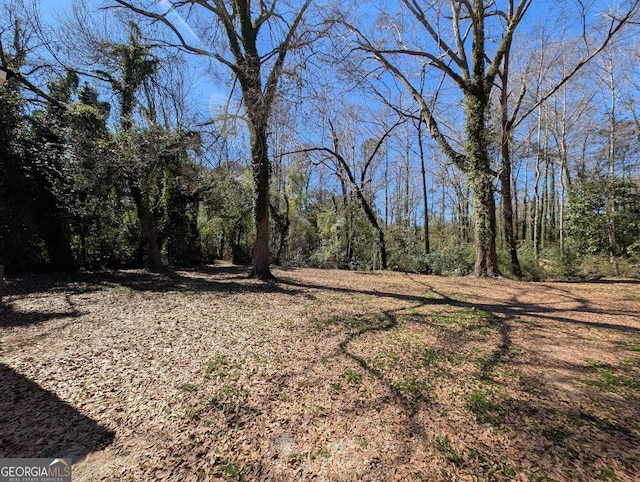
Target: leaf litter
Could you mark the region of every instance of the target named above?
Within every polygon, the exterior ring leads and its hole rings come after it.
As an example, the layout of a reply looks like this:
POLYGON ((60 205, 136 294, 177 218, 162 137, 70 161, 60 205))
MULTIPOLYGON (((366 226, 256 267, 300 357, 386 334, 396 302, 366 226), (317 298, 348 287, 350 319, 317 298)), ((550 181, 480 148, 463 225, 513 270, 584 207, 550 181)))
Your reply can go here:
POLYGON ((221 480, 560 480, 635 480, 640 468, 640 307, 636 296, 640 284, 629 280, 608 280, 595 283, 524 283, 503 279, 445 278, 385 272, 353 272, 307 269, 275 270, 278 282, 266 283, 248 279, 240 267, 218 265, 157 275, 135 270, 92 274, 35 276, 7 281, 5 304, 0 310, 0 365, 4 388, 0 401, 0 457, 73 456, 75 481, 120 480, 212 481, 221 480))

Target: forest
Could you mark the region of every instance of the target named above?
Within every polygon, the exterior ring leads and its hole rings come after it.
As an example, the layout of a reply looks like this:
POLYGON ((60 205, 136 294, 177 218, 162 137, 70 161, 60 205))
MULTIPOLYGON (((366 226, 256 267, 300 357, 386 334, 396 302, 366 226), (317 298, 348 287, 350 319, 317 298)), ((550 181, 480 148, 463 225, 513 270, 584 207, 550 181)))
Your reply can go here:
POLYGON ((640 139, 640 0, 392 0, 353 2, 319 0, 0 0, 0 475, 18 460, 37 459, 72 475, 74 481, 240 482, 245 481, 636 482, 640 473, 640 139))
POLYGON ((326 2, 105 2, 75 1, 59 9, 50 2, 3 1, 0 60, 10 77, 0 91, 0 197, 0 257, 9 273, 198 265, 222 259, 253 266, 253 274, 268 279, 270 264, 364 270, 386 269, 441 274, 506 275, 528 279, 639 275, 640 247, 638 64, 636 2, 623 2, 613 10, 599 2, 436 2, 427 6, 411 0, 355 5, 326 2))

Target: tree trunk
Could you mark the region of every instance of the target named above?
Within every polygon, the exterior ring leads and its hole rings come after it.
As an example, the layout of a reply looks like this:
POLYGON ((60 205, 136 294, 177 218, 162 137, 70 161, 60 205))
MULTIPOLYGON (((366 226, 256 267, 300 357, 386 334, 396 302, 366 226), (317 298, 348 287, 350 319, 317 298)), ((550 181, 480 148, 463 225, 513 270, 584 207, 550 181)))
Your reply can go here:
POLYGON ((540 228, 539 234, 540 252, 545 248, 546 244, 545 242, 548 236, 549 220, 549 162, 545 155, 545 167, 544 171, 542 195, 541 205, 540 228))
POLYGON ((540 167, 540 159, 536 159, 535 167, 534 188, 534 195, 533 204, 531 208, 533 212, 531 217, 532 223, 531 231, 532 233, 532 240, 535 258, 537 261, 540 251, 540 229, 541 225, 540 221, 541 215, 541 202, 539 188, 541 174, 540 167))
POLYGON ((145 262, 151 270, 157 271, 162 269, 162 265, 161 254, 155 227, 155 223, 149 203, 141 189, 131 182, 130 189, 135 203, 141 230, 140 231, 142 237, 141 242, 144 247, 145 258, 145 262))
POLYGON ((349 186, 345 179, 340 175, 340 179, 342 207, 342 212, 338 207, 334 199, 334 205, 336 217, 336 223, 339 219, 341 212, 344 219, 343 228, 339 229, 336 225, 336 251, 335 268, 342 269, 348 267, 353 257, 353 250, 352 217, 350 205, 351 204, 352 196, 349 190, 349 186))
POLYGON ((162 267, 161 253, 157 235, 152 223, 148 223, 147 229, 145 229, 146 235, 146 251, 147 257, 149 264, 150 269, 156 271, 161 270, 163 266, 162 267))
POLYGON ((269 243, 269 195, 270 165, 268 155, 267 130, 266 122, 259 122, 253 121, 253 129, 251 137, 251 144, 252 164, 254 183, 254 212, 255 232, 253 266, 250 277, 266 280, 274 278, 270 270, 269 243))
POLYGON ((273 263, 279 267, 282 263, 282 258, 286 249, 287 243, 287 238, 290 226, 290 219, 289 214, 290 204, 288 196, 284 193, 283 196, 285 203, 285 208, 283 212, 279 212, 275 205, 270 204, 271 213, 277 228, 279 235, 279 243, 277 252, 273 263))
POLYGON ((549 191, 549 227, 547 235, 550 242, 552 241, 556 234, 557 230, 557 214, 558 208, 557 203, 556 180, 556 175, 555 162, 550 162, 549 191))
POLYGON ((508 106, 509 53, 506 53, 503 64, 503 70, 501 78, 502 89, 500 94, 501 116, 501 141, 500 145, 501 155, 501 168, 499 176, 501 189, 502 203, 503 230, 507 249, 509 253, 510 267, 513 274, 517 277, 521 277, 522 273, 517 254, 517 247, 514 226, 512 186, 512 176, 511 153, 510 145, 512 125, 509 119, 508 106))
MULTIPOLYGON (((423 119, 421 118, 418 124, 418 136, 419 152, 421 164, 422 192, 423 197, 424 219, 424 254, 427 255, 430 253, 429 220, 429 211, 428 194, 426 176, 426 171, 424 153, 424 147, 422 139, 422 125, 423 119)), ((429 265, 425 266, 427 272, 429 272, 429 265)))
MULTIPOLYGON (((564 257, 565 250, 564 233, 565 203, 566 194, 565 177, 561 173, 560 178, 560 186, 559 207, 558 205, 559 213, 558 211, 559 224, 558 229, 559 249, 561 257, 564 257)), ((563 166, 566 161, 563 158, 563 166)))
POLYGON ((510 267, 513 274, 517 277, 521 277, 522 273, 517 253, 517 248, 516 237, 514 227, 514 222, 512 198, 511 183, 511 169, 510 160, 503 163, 502 169, 500 176, 502 203, 503 227, 506 247, 509 253, 510 267))
POLYGON ((607 67, 610 80, 611 97, 608 140, 608 163, 609 171, 606 179, 605 198, 605 213, 610 261, 613 267, 615 276, 619 277, 618 250, 614 220, 615 214, 615 161, 617 156, 616 149, 616 126, 617 122, 616 115, 616 86, 613 71, 613 61, 607 67))
POLYGON ((385 160, 384 183, 385 202, 384 215, 384 221, 385 227, 388 227, 389 221, 389 181, 388 177, 389 163, 389 156, 388 151, 385 155, 385 160))
POLYGON ((478 277, 496 277, 501 275, 497 263, 496 240, 496 218, 495 201, 493 193, 493 186, 491 173, 486 172, 478 172, 470 176, 471 184, 473 192, 473 212, 475 224, 475 264, 474 275, 478 277))
POLYGON ((386 245, 383 231, 379 224, 376 216, 361 190, 356 186, 354 186, 356 195, 359 200, 360 201, 366 216, 376 235, 377 246, 380 251, 381 267, 383 270, 387 270, 387 262, 386 245))
POLYGON ((485 116, 488 104, 488 97, 476 87, 477 91, 465 95, 466 111, 466 124, 467 144, 466 149, 468 156, 466 171, 467 176, 470 181, 473 194, 473 213, 475 224, 475 245, 476 251, 474 275, 478 277, 495 277, 501 275, 497 263, 496 238, 496 213, 493 189, 493 176, 487 146, 485 116))
POLYGON ((403 224, 408 227, 410 224, 409 200, 410 196, 410 147, 411 146, 407 145, 404 169, 404 182, 403 205, 403 224))

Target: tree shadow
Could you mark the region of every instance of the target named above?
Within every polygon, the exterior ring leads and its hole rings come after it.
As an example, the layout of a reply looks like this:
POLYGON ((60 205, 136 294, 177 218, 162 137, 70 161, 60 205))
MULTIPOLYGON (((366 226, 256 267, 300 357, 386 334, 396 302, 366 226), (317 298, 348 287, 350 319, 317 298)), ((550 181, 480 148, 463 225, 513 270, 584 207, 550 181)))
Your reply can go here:
MULTIPOLYGON (((355 350, 354 342, 366 335, 389 332, 408 321, 436 326, 432 315, 419 312, 420 307, 437 305, 462 309, 463 313, 484 312, 489 314, 484 323, 500 336, 491 338, 486 355, 474 362, 477 370, 464 376, 462 383, 474 387, 471 398, 464 402, 478 427, 491 427, 499 432, 515 434, 510 449, 494 446, 487 449, 474 448, 454 454, 454 465, 471 471, 479 469, 478 460, 492 461, 485 467, 498 466, 518 468, 518 457, 512 458, 514 449, 526 454, 527 463, 538 465, 541 477, 554 470, 569 480, 577 473, 607 474, 611 467, 620 467, 624 474, 637 473, 640 456, 640 400, 637 389, 630 389, 623 393, 608 392, 606 388, 591 388, 588 383, 598 383, 599 369, 591 369, 583 364, 554 357, 544 357, 514 344, 513 329, 522 319, 538 319, 539 323, 530 323, 517 326, 531 334, 551 321, 558 326, 597 328, 613 334, 640 332, 638 328, 624 324, 575 320, 561 315, 552 307, 506 299, 503 304, 480 300, 472 302, 453 299, 422 282, 436 298, 368 289, 354 289, 282 279, 278 282, 300 288, 341 293, 347 295, 365 295, 402 301, 401 307, 381 311, 368 321, 346 316, 342 326, 342 338, 333 356, 352 360, 390 394, 390 398, 372 399, 367 403, 353 406, 354 416, 365 410, 379 412, 383 406, 396 405, 404 415, 403 433, 415 443, 406 446, 407 453, 412 453, 414 445, 433 443, 433 434, 439 431, 438 427, 429 425, 431 411, 438 416, 446 409, 446 401, 425 398, 417 401, 391 380, 388 374, 374 363, 375 356, 355 350), (560 380, 558 386, 542 377, 547 373, 565 376, 574 391, 568 391, 560 380), (566 461, 556 467, 546 464, 550 452, 566 461), (517 374, 526 366, 528 376, 517 374), (512 373, 511 378, 505 378, 505 373, 512 373), (413 311, 420 314, 406 316, 413 311)), ((604 384, 628 383, 635 387, 633 366, 625 366, 628 360, 608 367, 602 374, 604 384)), ((471 332, 479 327, 450 327, 450 332, 463 331, 451 348, 463 353, 465 345, 482 339, 471 332)), ((578 312, 606 312, 591 307, 588 299, 571 296, 578 312)), ((611 308, 611 315, 638 316, 623 308, 611 308)), ((300 374, 311 371, 308 366, 300 374)), ((465 397, 463 390, 459 397, 465 397)))
POLYGON ((601 284, 605 285, 610 284, 624 284, 635 285, 640 288, 640 280, 634 279, 622 279, 600 278, 591 278, 593 279, 577 280, 555 280, 554 283, 561 284, 601 284))
MULTIPOLYGON (((405 422, 402 430, 425 444, 433 444, 434 435, 442 428, 428 422, 425 412, 442 417, 440 411, 447 408, 446 403, 426 397, 416 398, 404 387, 398 385, 354 345, 361 338, 373 334, 387 334, 405 322, 435 326, 433 315, 419 311, 425 307, 456 308, 474 318, 474 311, 485 312, 491 315, 476 327, 489 329, 493 334, 482 362, 476 362, 477 371, 464 375, 473 384, 494 388, 505 381, 498 376, 504 369, 516 370, 520 364, 532 364, 532 359, 515 355, 513 336, 522 327, 532 333, 543 323, 556 322, 568 327, 593 327, 620 333, 638 332, 635 327, 622 324, 574 320, 558 313, 554 306, 521 302, 515 298, 494 301, 480 297, 473 301, 461 301, 438 291, 435 287, 422 280, 417 281, 428 290, 424 296, 387 290, 344 288, 283 277, 270 283, 247 280, 245 270, 237 267, 211 267, 148 274, 140 271, 115 272, 53 280, 50 284, 53 289, 62 290, 67 286, 72 296, 93 290, 121 287, 140 292, 285 293, 293 303, 301 296, 318 299, 323 291, 345 295, 344 297, 366 295, 374 304, 395 299, 394 309, 379 309, 376 317, 365 315, 341 322, 340 338, 331 356, 350 359, 385 388, 385 397, 354 401, 345 410, 353 410, 354 417, 363 411, 379 412, 380 408, 392 404, 400 408, 405 422), (524 318, 538 321, 524 325, 515 324, 524 318)), ((472 424, 476 414, 478 426, 493 425, 498 432, 518 434, 518 441, 512 444, 524 453, 532 453, 528 460, 545 460, 546 452, 551 449, 572 461, 567 463, 579 468, 594 469, 598 454, 590 448, 591 439, 608 448, 608 460, 613 460, 611 453, 617 451, 632 454, 624 460, 631 464, 640 442, 635 429, 640 412, 636 396, 621 401, 605 394, 590 395, 596 401, 620 409, 618 419, 591 407, 564 400, 561 390, 546 386, 542 380, 515 380, 508 384, 518 397, 499 397, 487 387, 487 405, 466 414, 472 424), (587 453, 593 460, 579 461, 575 452, 587 453)), ((1 380, 14 375, 19 381, 13 383, 27 386, 19 392, 39 391, 47 395, 35 395, 36 400, 23 402, 17 398, 5 403, 6 394, 0 394, 0 434, 2 435, 2 455, 5 447, 19 447, 7 453, 55 454, 56 444, 48 451, 39 445, 29 452, 19 444, 26 444, 25 438, 16 440, 15 431, 4 432, 16 414, 5 415, 5 405, 37 405, 33 413, 46 413, 46 408, 37 408, 38 400, 47 397, 72 412, 56 418, 81 418, 77 425, 85 424, 86 442, 81 442, 81 454, 91 451, 87 447, 108 443, 114 438, 108 431, 103 440, 99 431, 104 430, 90 419, 82 420, 83 416, 53 395, 8 368, 8 377, 0 370, 1 380)), ((577 381, 585 376, 585 366, 571 364, 560 359, 537 359, 536 373, 564 371, 577 381)), ((463 324, 449 330, 460 335, 449 348, 463 350, 466 343, 481 341, 479 334, 463 324)), ((322 377, 310 377, 317 359, 297 365, 294 374, 307 385, 328 383, 322 377)), ((240 406, 227 414, 226 427, 230 428, 255 416, 255 413, 240 406)), ((577 306, 575 311, 595 312, 589 301, 559 287, 549 287, 566 293, 566 299, 577 306)), ((278 399, 280 386, 290 383, 292 373, 284 373, 275 379, 271 399, 278 399)), ((480 455, 488 458, 509 458, 512 454, 497 445, 480 455)), ((478 467, 471 452, 460 453, 456 466, 478 467)), ((611 313, 632 316, 638 316, 623 308, 612 308, 611 313)), ((58 314, 72 318, 74 309, 71 300, 68 312, 58 314)), ((311 327, 309 338, 318 338, 317 327, 311 327)), ((70 442, 62 436, 58 446, 67 447, 70 442)), ((214 415, 227 408, 211 405, 214 415)), ((28 426, 31 422, 24 414, 22 424, 28 426)), ((406 446, 406 452, 414 450, 410 443, 406 446)), ((46 437, 35 434, 33 441, 46 437)))
POLYGON ((83 414, 54 394, 4 364, 0 364, 0 378, 2 385, 0 392, 0 458, 66 457, 72 458, 74 463, 94 451, 100 450, 112 443, 115 433, 83 414))
MULTIPOLYGON (((624 332, 640 333, 640 328, 625 325, 602 322, 581 321, 561 316, 557 314, 560 310, 556 307, 530 303, 526 303, 515 300, 507 300, 502 304, 487 302, 480 300, 471 302, 454 299, 425 283, 419 282, 439 298, 380 291, 375 289, 367 290, 329 286, 318 284, 304 283, 290 279, 283 278, 278 280, 278 284, 307 289, 313 289, 336 292, 345 294, 366 295, 417 303, 423 305, 446 305, 454 307, 481 310, 500 318, 503 322, 518 319, 528 318, 539 319, 581 326, 624 332)), ((640 319, 640 312, 629 310, 612 308, 605 310, 597 309, 590 306, 589 300, 571 295, 567 300, 576 302, 578 306, 569 311, 597 314, 626 316, 640 319)))
POLYGON ((73 319, 82 315, 72 300, 70 295, 67 292, 64 297, 67 305, 67 310, 61 311, 24 311, 15 309, 12 304, 0 307, 0 328, 14 327, 39 324, 58 319, 68 318, 73 319))
POLYGON ((18 311, 10 309, 0 309, 0 328, 4 328, 39 324, 58 319, 67 318, 74 318, 80 316, 80 313, 74 312, 32 312, 18 311))
POLYGON ((249 268, 245 266, 219 266, 213 265, 178 270, 168 269, 157 272, 138 270, 105 271, 89 273, 58 273, 17 278, 9 278, 6 284, 4 306, 0 310, 17 320, 8 325, 23 325, 37 323, 63 317, 74 317, 80 315, 71 304, 70 297, 87 294, 105 289, 124 288, 138 292, 166 293, 171 292, 217 292, 229 294, 240 293, 276 293, 298 294, 299 290, 292 288, 284 288, 275 282, 248 281, 249 268), (37 294, 49 295, 63 293, 70 305, 69 311, 54 313, 28 313, 15 310, 11 304, 14 299, 37 294))
POLYGON ((96 287, 92 287, 91 279, 94 277, 99 277, 101 273, 71 273, 66 272, 62 273, 56 273, 38 274, 23 276, 9 276, 5 277, 3 304, 10 306, 11 298, 40 293, 50 293, 63 292, 72 294, 76 294, 94 291, 96 287))

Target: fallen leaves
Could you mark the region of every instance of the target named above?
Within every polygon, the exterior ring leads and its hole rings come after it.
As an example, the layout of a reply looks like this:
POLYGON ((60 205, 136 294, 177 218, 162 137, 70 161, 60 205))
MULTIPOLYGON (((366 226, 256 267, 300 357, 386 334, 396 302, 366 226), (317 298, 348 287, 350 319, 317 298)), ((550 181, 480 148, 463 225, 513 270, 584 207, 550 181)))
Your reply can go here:
POLYGON ((630 481, 640 467, 639 395, 630 389, 628 399, 582 383, 589 373, 589 359, 603 360, 615 381, 639 375, 640 318, 636 299, 624 295, 638 286, 622 282, 596 294, 588 284, 527 284, 508 281, 311 270, 275 271, 280 281, 268 284, 240 277, 237 270, 212 267, 166 275, 129 271, 67 278, 41 277, 8 282, 8 308, 0 310, 0 362, 4 387, 0 399, 0 456, 75 455, 74 481, 120 480, 471 480, 475 477, 497 480, 524 480, 546 476, 561 480, 591 480, 610 473, 630 481))

